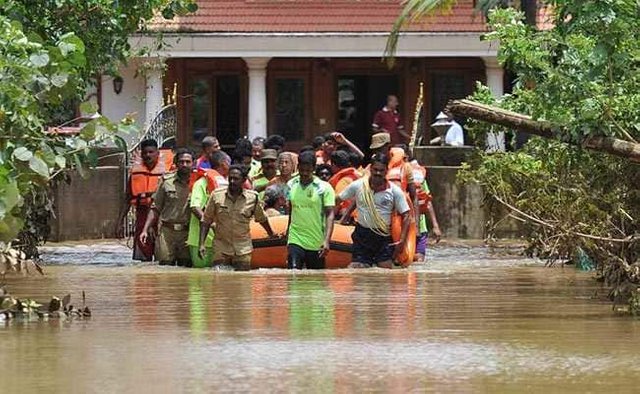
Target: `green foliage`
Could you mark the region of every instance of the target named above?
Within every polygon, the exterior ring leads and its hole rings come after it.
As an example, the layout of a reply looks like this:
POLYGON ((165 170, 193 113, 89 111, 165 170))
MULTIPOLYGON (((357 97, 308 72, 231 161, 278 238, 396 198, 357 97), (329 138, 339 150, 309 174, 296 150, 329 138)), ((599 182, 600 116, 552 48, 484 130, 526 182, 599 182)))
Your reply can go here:
POLYGON ((91 102, 77 106, 85 95, 86 88, 94 83, 96 76, 105 73, 114 73, 120 63, 131 55, 128 37, 140 29, 144 30, 148 21, 161 14, 167 17, 194 11, 196 7, 193 0, 128 0, 122 1, 102 0, 7 0, 0 2, 0 247, 14 241, 18 235, 30 254, 35 253, 35 244, 45 239, 47 226, 46 222, 52 205, 48 193, 50 184, 61 181, 66 169, 75 169, 86 176, 88 167, 96 164, 97 157, 94 149, 114 137, 116 131, 127 131, 133 127, 129 124, 114 124, 99 116, 86 122, 78 136, 61 136, 46 132, 50 127, 71 121, 78 108, 82 114, 96 114, 97 108, 91 102))
MULTIPOLYGON (((478 152, 476 158, 466 166, 460 177, 461 182, 478 182, 486 191, 496 217, 505 213, 521 222, 529 240, 529 253, 547 258, 552 262, 558 259, 575 262, 587 258, 596 262, 599 275, 611 288, 611 298, 617 302, 637 302, 637 289, 640 284, 640 167, 623 159, 580 149, 579 144, 590 136, 611 136, 633 142, 640 140, 640 31, 637 27, 640 4, 632 0, 612 0, 572 1, 548 1, 554 7, 556 27, 548 31, 538 31, 525 24, 520 13, 512 9, 497 9, 490 12, 489 21, 492 30, 484 38, 500 41, 499 60, 518 77, 512 93, 495 100, 486 87, 479 86, 472 99, 516 112, 532 115, 534 119, 558 125, 558 141, 534 137, 519 151, 494 154, 478 152), (578 146, 565 144, 559 141, 571 141, 578 146)), ((479 139, 488 131, 508 131, 496 126, 471 120, 467 125, 471 135, 479 139)))
MULTIPOLYGON (((121 62, 126 62, 129 57, 134 55, 128 41, 133 32, 146 30, 148 23, 155 17, 161 16, 167 19, 197 11, 197 6, 195 0, 48 0, 5 0, 0 3, 0 15, 6 15, 12 20, 19 22, 30 35, 46 41, 58 41, 71 32, 77 37, 74 43, 62 43, 59 48, 63 53, 69 49, 68 45, 82 45, 86 66, 81 75, 83 80, 87 81, 99 74, 117 74, 117 65, 121 62)), ((43 56, 39 61, 45 61, 43 56)))

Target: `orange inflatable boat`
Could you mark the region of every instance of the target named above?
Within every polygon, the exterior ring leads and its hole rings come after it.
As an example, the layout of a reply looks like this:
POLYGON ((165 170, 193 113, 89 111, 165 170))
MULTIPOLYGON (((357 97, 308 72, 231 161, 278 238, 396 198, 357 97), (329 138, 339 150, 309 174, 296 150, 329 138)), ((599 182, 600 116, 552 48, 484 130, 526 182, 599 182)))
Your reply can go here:
MULTIPOLYGON (((251 234, 253 242, 252 268, 287 268, 287 254, 286 239, 271 239, 259 223, 251 222, 251 234)), ((352 241, 351 237, 354 227, 340 224, 336 222, 334 228, 330 244, 330 250, 324 263, 327 269, 345 268, 351 263, 352 241)), ((399 258, 399 262, 405 267, 412 263, 415 250, 415 225, 412 225, 413 231, 409 231, 407 246, 399 258)), ((285 233, 287 228, 288 215, 269 217, 270 225, 275 233, 285 233)), ((392 236, 394 240, 399 239, 401 231, 401 216, 392 219, 392 236)))
MULTIPOLYGON (((251 222, 251 232, 254 248, 252 256, 252 268, 287 268, 287 254, 286 239, 270 239, 265 231, 259 223, 251 222)), ((325 265, 327 269, 346 268, 351 262, 352 243, 351 236, 354 227, 342 225, 335 222, 334 229, 330 245, 330 251, 326 257, 325 261, 325 265)), ((286 233, 288 221, 288 215, 277 216, 269 217, 270 226, 275 233, 286 233)))

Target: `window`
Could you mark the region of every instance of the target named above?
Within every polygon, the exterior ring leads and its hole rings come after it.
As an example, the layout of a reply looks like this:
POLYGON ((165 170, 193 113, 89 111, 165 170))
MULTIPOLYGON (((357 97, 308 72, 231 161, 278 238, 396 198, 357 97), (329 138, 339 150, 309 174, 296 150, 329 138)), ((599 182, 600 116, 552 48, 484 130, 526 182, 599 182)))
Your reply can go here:
POLYGON ((277 78, 275 81, 275 89, 276 93, 274 113, 274 121, 275 129, 271 132, 282 135, 288 141, 299 141, 305 139, 305 110, 306 106, 305 93, 305 79, 301 78, 277 78))

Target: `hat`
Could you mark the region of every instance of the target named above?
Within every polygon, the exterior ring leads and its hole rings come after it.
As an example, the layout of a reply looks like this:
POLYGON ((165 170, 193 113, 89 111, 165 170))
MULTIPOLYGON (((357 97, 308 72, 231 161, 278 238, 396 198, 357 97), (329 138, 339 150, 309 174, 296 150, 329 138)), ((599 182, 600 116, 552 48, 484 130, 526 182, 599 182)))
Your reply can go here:
POLYGON ((389 133, 382 132, 373 135, 371 141, 370 149, 377 149, 391 142, 389 133))
POLYGON ((261 162, 263 160, 277 160, 277 155, 278 157, 277 151, 273 149, 263 149, 260 158, 261 162))

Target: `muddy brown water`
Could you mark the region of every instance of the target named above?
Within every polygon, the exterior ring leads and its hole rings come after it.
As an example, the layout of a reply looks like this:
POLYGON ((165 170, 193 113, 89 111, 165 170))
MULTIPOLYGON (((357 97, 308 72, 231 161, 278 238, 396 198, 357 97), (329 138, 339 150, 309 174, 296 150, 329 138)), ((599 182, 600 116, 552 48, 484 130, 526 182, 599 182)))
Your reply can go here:
POLYGON ((640 321, 613 314, 609 303, 594 295, 604 292, 589 274, 570 268, 544 268, 541 263, 479 248, 443 248, 430 251, 430 263, 405 270, 298 272, 265 269, 244 274, 130 264, 127 251, 115 245, 48 249, 44 257, 51 263, 45 277, 7 278, 8 287, 15 296, 46 300, 52 295, 72 294, 72 303, 78 304, 83 289, 94 316, 88 321, 0 321, 0 393, 54 392, 77 393, 98 392, 426 392, 640 392, 640 321))

